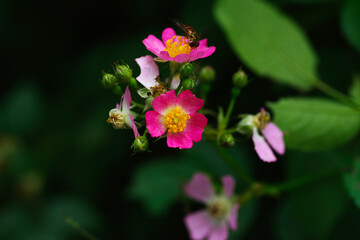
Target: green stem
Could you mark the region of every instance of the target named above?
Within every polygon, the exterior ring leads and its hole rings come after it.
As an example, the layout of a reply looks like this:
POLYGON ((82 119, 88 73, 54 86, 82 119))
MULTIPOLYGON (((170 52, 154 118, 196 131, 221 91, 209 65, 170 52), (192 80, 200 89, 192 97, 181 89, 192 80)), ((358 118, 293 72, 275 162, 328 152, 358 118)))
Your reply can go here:
POLYGON ((90 240, 99 240, 99 239, 91 234, 87 231, 81 228, 77 222, 72 219, 72 218, 67 216, 66 218, 65 216, 65 221, 72 227, 80 233, 81 235, 90 240))
POLYGON ((131 104, 137 106, 135 107, 142 108, 143 110, 144 106, 145 105, 135 102, 136 101, 131 101, 131 104))
POLYGON ((217 150, 225 162, 235 171, 239 178, 240 178, 249 184, 252 184, 254 181, 250 175, 248 175, 247 171, 239 164, 227 150, 223 148, 218 144, 214 143, 217 150))
POLYGON ((237 98, 240 94, 240 89, 234 87, 232 90, 231 95, 232 97, 229 104, 226 114, 224 118, 223 123, 219 123, 221 124, 220 127, 221 130, 226 129, 227 126, 231 115, 236 102, 237 98))
POLYGON ((319 80, 315 86, 321 91, 335 99, 345 104, 357 109, 360 109, 360 106, 353 101, 350 97, 338 91, 324 82, 320 81, 319 80))

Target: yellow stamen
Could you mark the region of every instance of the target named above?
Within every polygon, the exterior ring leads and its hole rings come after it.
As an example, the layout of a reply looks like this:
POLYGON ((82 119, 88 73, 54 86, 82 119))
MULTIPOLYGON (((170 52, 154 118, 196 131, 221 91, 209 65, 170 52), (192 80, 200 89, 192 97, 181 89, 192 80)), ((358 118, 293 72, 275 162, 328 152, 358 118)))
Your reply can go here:
POLYGON ((190 115, 186 114, 180 107, 177 107, 172 109, 171 108, 170 112, 165 115, 165 123, 168 129, 168 132, 178 133, 183 131, 185 129, 187 120, 190 119, 190 115))
POLYGON ((170 40, 169 38, 166 42, 166 46, 164 50, 168 52, 170 57, 175 57, 180 54, 189 54, 192 50, 192 48, 190 47, 188 39, 184 37, 174 35, 170 40))

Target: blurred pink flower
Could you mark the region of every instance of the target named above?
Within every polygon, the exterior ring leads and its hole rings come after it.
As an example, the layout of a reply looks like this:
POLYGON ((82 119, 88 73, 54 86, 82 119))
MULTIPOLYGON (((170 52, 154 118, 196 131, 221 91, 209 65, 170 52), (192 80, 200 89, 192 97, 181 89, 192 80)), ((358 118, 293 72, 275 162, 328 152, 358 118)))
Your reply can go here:
POLYGON ((153 35, 149 35, 146 39, 143 40, 143 43, 147 49, 160 58, 167 61, 173 61, 181 63, 194 61, 200 58, 205 58, 213 54, 216 48, 214 46, 208 47, 207 44, 207 39, 199 40, 199 46, 195 48, 191 48, 189 44, 189 40, 183 36, 176 35, 175 31, 171 28, 166 28, 162 34, 162 41, 153 35))
POLYGON ((204 103, 202 99, 197 98, 191 91, 187 90, 183 91, 177 97, 174 90, 171 90, 164 94, 160 95, 154 99, 152 104, 154 111, 150 111, 146 112, 145 117, 148 131, 152 137, 159 137, 167 132, 167 143, 168 147, 177 148, 191 148, 193 145, 193 141, 198 142, 202 139, 202 134, 207 123, 206 117, 200 113, 196 113, 196 111, 200 110, 204 103))
POLYGON ((116 104, 116 108, 110 110, 109 115, 107 122, 113 125, 114 129, 119 129, 132 128, 134 133, 135 138, 141 137, 140 136, 136 126, 133 120, 132 112, 130 111, 131 97, 128 85, 124 94, 121 98, 120 104, 116 104))
POLYGON ((226 176, 222 177, 222 184, 223 192, 220 194, 216 194, 209 179, 205 174, 199 173, 195 173, 190 182, 184 186, 185 193, 191 198, 207 205, 207 209, 188 214, 184 219, 184 221, 189 232, 190 238, 194 240, 201 240, 206 238, 209 240, 226 240, 228 237, 228 230, 229 226, 233 230, 237 230, 237 216, 239 205, 231 199, 235 188, 235 182, 232 176, 226 176))

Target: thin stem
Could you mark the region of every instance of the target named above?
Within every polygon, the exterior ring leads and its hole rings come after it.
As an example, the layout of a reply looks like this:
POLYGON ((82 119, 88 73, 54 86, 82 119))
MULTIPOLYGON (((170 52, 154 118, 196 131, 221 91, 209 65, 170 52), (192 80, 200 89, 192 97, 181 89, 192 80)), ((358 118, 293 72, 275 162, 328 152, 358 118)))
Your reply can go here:
POLYGON ((252 184, 254 181, 250 175, 248 175, 247 171, 239 164, 227 150, 223 148, 219 145, 215 143, 214 143, 217 150, 225 162, 235 171, 239 178, 240 178, 249 184, 252 184))
POLYGON ((353 101, 350 97, 338 91, 324 82, 320 81, 319 80, 315 86, 321 91, 335 99, 345 104, 357 109, 360 109, 360 106, 353 101))
POLYGON ((72 227, 80 233, 81 235, 90 240, 99 240, 99 239, 91 234, 87 231, 81 228, 77 222, 72 219, 72 218, 67 216, 66 218, 65 216, 65 221, 72 227))
POLYGON ((220 125, 220 129, 222 130, 226 128, 228 123, 234 107, 238 96, 240 95, 240 89, 236 88, 233 88, 232 91, 231 97, 232 97, 229 104, 225 117, 222 124, 221 122, 220 125))
POLYGON ((136 102, 135 101, 131 101, 131 104, 135 105, 136 107, 141 108, 143 109, 144 107, 144 105, 136 102))

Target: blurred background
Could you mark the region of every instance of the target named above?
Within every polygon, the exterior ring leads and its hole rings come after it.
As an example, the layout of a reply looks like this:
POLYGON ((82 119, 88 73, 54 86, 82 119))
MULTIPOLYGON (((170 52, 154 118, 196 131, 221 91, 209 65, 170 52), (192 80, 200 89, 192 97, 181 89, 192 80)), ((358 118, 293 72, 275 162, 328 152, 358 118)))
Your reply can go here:
MULTIPOLYGON (((2 73, 0 103, 0 240, 85 239, 77 229, 65 221, 70 218, 99 239, 189 239, 182 220, 186 213, 202 206, 187 200, 181 192, 181 183, 187 181, 196 170, 208 172, 217 180, 225 174, 233 174, 211 142, 204 140, 189 150, 168 149, 164 139, 151 144, 151 153, 132 154, 131 146, 133 139, 132 131, 115 131, 106 121, 109 111, 121 99, 100 85, 101 70, 109 71, 113 62, 123 59, 133 70, 133 77, 139 76, 140 71, 134 59, 149 54, 141 41, 151 33, 159 37, 164 28, 172 26, 167 17, 174 17, 204 33, 209 45, 216 46, 216 52, 210 57, 199 61, 200 66, 211 65, 216 70, 217 78, 210 93, 207 108, 215 109, 228 105, 232 74, 242 66, 253 81, 244 90, 235 108, 235 113, 256 113, 267 101, 275 101, 284 96, 321 96, 320 92, 300 93, 284 85, 275 84, 267 78, 261 78, 251 71, 233 52, 224 33, 214 18, 214 1, 99 1, 87 1, 1 0, 0 5, 0 41, 2 73)), ((342 185, 342 177, 334 176, 274 198, 266 197, 244 206, 239 213, 239 231, 230 235, 232 239, 360 239, 360 214, 342 185)), ((318 72, 322 79, 344 93, 350 84, 353 74, 360 70, 360 57, 345 38, 340 25, 340 15, 345 1, 337 0, 310 1, 274 0, 269 2, 292 19, 302 28, 312 44, 319 59, 318 72)), ((274 164, 263 164, 257 157, 249 140, 238 141, 229 151, 258 181, 275 182, 313 172, 327 164, 341 164, 354 156, 348 152, 355 150, 359 153, 359 142, 357 137, 350 145, 324 151, 307 153, 290 150, 274 164)), ((238 192, 244 191, 243 183, 237 179, 238 192)), ((210 123, 215 123, 215 119, 209 119, 210 123)))

